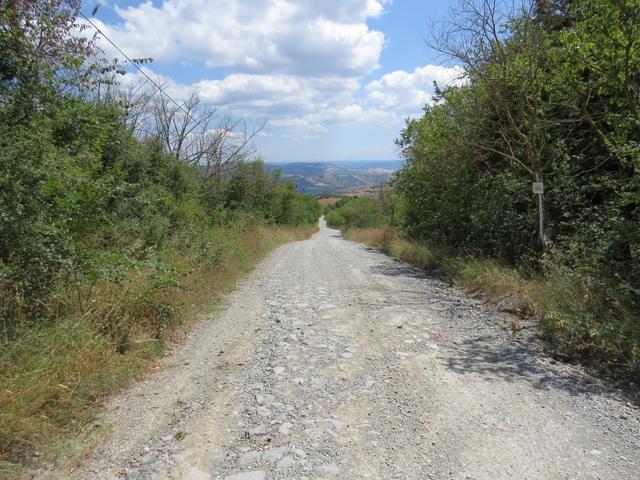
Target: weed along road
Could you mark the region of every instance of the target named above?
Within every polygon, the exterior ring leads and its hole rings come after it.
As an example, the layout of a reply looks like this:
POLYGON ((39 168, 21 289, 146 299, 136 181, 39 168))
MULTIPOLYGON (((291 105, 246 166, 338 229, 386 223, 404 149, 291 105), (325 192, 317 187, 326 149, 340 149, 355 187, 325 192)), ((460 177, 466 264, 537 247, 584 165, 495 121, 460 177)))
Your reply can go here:
POLYGON ((108 440, 73 478, 191 479, 196 480, 339 479, 640 479, 640 414, 619 393, 602 387, 575 367, 555 362, 505 326, 507 318, 494 307, 362 245, 342 239, 340 233, 323 225, 318 233, 309 240, 281 246, 229 295, 227 309, 202 322, 167 358, 160 371, 111 400, 100 423, 109 426, 108 440))

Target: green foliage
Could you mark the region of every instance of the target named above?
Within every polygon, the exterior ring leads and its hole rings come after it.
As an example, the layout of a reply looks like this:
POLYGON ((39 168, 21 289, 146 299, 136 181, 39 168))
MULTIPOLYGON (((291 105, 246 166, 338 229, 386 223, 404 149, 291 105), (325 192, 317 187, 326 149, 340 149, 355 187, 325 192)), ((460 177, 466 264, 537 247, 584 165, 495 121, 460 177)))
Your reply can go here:
POLYGON ((126 123, 127 113, 120 103, 100 96, 100 85, 113 86, 118 64, 91 63, 92 46, 74 32, 78 0, 14 1, 0 1, 0 392, 0 471, 7 461, 30 462, 34 453, 57 435, 79 430, 95 400, 124 382, 159 349, 165 336, 202 303, 215 299, 242 273, 247 271, 268 249, 282 242, 308 236, 321 211, 315 199, 297 193, 291 184, 282 182, 258 161, 227 159, 225 171, 214 176, 165 152, 160 139, 135 137, 126 123))
POLYGON ((0 114, 0 122, 27 118, 56 97, 56 93, 62 89, 70 87, 79 88, 82 84, 79 68, 94 50, 92 42, 72 32, 84 28, 75 21, 80 5, 80 0, 43 0, 39 1, 23 0, 12 1, 2 0, 0 4, 0 105, 3 110, 0 114))
POLYGON ((326 220, 328 225, 347 230, 351 228, 370 228, 382 226, 387 222, 375 201, 369 198, 351 197, 343 197, 326 213, 326 220))
MULTIPOLYGON (((315 200, 297 193, 290 184, 283 183, 266 171, 260 162, 242 162, 221 178, 205 178, 199 170, 163 153, 155 142, 141 144, 130 135, 122 123, 110 122, 112 110, 87 104, 83 110, 94 116, 93 121, 102 125, 101 132, 72 125, 60 132, 60 125, 45 116, 35 117, 25 125, 1 125, 0 130, 0 281, 2 308, 2 329, 7 337, 18 331, 21 324, 31 324, 55 319, 45 306, 50 295, 61 282, 79 281, 97 274, 93 266, 101 251, 119 252, 127 258, 144 258, 177 236, 194 239, 210 225, 226 224, 239 214, 249 214, 255 222, 293 226, 315 223, 319 215, 319 206, 315 200)), ((74 100, 69 108, 76 113, 79 105, 74 100)), ((72 118, 66 113, 58 110, 56 117, 72 118)))
POLYGON ((530 13, 521 13, 499 26, 500 36, 489 43, 486 36, 466 37, 470 42, 447 51, 465 64, 468 83, 438 92, 435 105, 426 108, 423 118, 408 121, 397 142, 406 162, 395 184, 400 198, 403 228, 410 236, 454 248, 459 253, 491 258, 519 268, 525 275, 538 274, 561 279, 557 287, 569 296, 581 291, 578 307, 556 302, 544 325, 563 348, 588 358, 618 366, 629 375, 640 373, 640 328, 636 320, 640 311, 640 174, 640 50, 636 42, 640 31, 640 3, 634 1, 579 0, 572 2, 543 2, 530 13), (535 173, 541 176, 545 184, 546 234, 552 241, 544 247, 538 242, 536 197, 530 192, 535 173))
POLYGON ((228 210, 250 214, 264 219, 267 223, 281 225, 297 225, 315 223, 320 215, 320 206, 316 200, 309 196, 298 193, 293 183, 280 181, 278 172, 269 172, 259 160, 252 162, 239 162, 224 174, 223 178, 213 178, 208 181, 207 187, 209 198, 215 198, 228 210))
POLYGON ((290 184, 280 182, 276 176, 269 174, 260 162, 239 163, 223 177, 206 177, 196 168, 165 154, 156 141, 141 143, 128 132, 116 107, 89 100, 63 96, 53 106, 24 122, 0 125, 0 297, 2 312, 1 328, 6 338, 16 334, 22 326, 55 319, 57 313, 47 308, 48 300, 60 283, 81 281, 99 272, 92 267, 101 250, 117 252, 133 259, 148 256, 149 252, 161 247, 177 235, 194 238, 206 229, 207 225, 224 224, 240 213, 251 215, 255 222, 294 226, 314 223, 319 215, 319 206, 315 200, 297 193, 290 184))

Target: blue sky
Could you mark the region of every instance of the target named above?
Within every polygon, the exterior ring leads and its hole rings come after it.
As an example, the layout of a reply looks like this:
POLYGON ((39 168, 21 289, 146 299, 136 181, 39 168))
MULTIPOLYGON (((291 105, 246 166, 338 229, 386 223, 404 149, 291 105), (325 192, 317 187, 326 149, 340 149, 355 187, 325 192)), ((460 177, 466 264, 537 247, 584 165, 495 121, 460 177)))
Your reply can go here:
MULTIPOLYGON (((267 121, 267 126, 255 142, 259 155, 268 162, 360 160, 386 160, 398 158, 393 142, 407 117, 419 115, 424 104, 430 101, 433 80, 442 85, 459 81, 462 71, 458 68, 444 65, 437 53, 428 48, 425 42, 432 23, 448 16, 448 1, 390 0, 158 0, 152 1, 104 0, 93 21, 131 57, 152 57, 155 61, 145 68, 160 81, 174 98, 181 99, 195 89, 203 101, 221 106, 231 115, 253 121, 267 121)), ((118 56, 107 43, 100 43, 106 56, 118 56)), ((94 3, 86 2, 84 12, 89 14, 94 3)), ((133 72, 125 81, 139 81, 133 72)))

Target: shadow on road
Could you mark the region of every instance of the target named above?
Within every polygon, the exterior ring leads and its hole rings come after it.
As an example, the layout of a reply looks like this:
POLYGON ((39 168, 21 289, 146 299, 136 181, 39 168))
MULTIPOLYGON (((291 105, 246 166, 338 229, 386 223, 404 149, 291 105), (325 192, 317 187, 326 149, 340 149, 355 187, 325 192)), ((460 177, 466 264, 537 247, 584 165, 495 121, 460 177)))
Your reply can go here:
MULTIPOLYGON (((394 277, 399 276, 424 279, 433 277, 428 272, 409 265, 398 262, 392 262, 370 266, 370 272, 376 274, 380 274, 394 277)), ((381 250, 374 249, 370 249, 379 253, 381 250)))
POLYGON ((583 379, 574 377, 572 372, 551 371, 549 367, 540 363, 540 354, 528 347, 516 341, 498 341, 488 336, 471 339, 456 345, 448 358, 444 359, 445 366, 456 373, 463 375, 476 374, 488 382, 505 381, 512 382, 527 381, 535 388, 543 390, 561 389, 572 395, 584 395, 596 393, 601 388, 594 384, 586 384, 583 379))
MULTIPOLYGON (((555 367, 543 361, 544 355, 517 339, 504 339, 501 332, 496 332, 495 336, 491 335, 479 336, 454 345, 450 355, 443 359, 446 367, 460 375, 478 374, 486 382, 529 382, 535 389, 546 390, 563 390, 574 396, 591 395, 603 391, 603 387, 586 375, 578 373, 568 365, 559 363, 555 367)), ((416 268, 408 264, 396 261, 373 264, 369 269, 370 273, 390 276, 433 280, 439 285, 445 285, 435 272, 416 268)), ((445 300, 448 321, 474 314, 473 305, 466 305, 464 311, 459 312, 458 308, 466 302, 451 302, 451 293, 445 300)), ((384 254, 380 249, 365 247, 368 251, 384 254)), ((464 322, 460 326, 464 332, 464 322)), ((429 287, 425 286, 425 295, 429 287)))

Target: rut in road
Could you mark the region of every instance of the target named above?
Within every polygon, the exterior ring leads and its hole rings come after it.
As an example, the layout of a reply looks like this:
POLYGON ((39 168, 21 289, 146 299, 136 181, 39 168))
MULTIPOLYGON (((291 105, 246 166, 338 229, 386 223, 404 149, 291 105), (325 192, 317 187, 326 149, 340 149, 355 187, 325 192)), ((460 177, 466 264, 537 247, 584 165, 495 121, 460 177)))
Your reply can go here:
POLYGON ((85 468, 75 473, 75 478, 192 479, 262 480, 276 479, 638 479, 640 474, 640 415, 616 393, 589 381, 578 368, 557 364, 503 328, 504 317, 489 306, 380 253, 341 238, 340 233, 324 227, 312 239, 280 247, 229 297, 227 311, 201 323, 183 344, 166 359, 166 367, 145 382, 134 386, 112 400, 102 421, 112 424, 112 435, 85 468))

